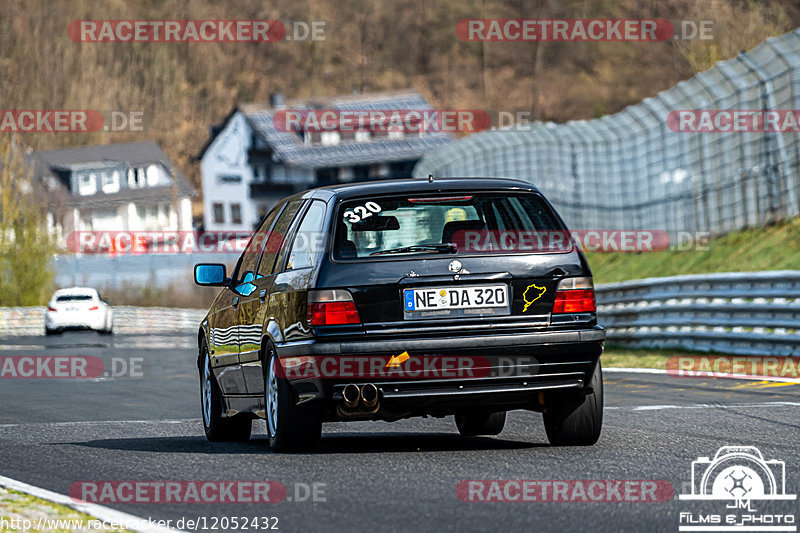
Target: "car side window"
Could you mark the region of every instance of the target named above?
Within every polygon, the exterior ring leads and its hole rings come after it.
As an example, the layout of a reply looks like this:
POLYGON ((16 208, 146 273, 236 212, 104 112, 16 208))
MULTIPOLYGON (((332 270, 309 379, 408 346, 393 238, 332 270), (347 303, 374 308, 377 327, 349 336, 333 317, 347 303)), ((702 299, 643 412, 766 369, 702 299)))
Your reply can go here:
POLYGON ((257 261, 267 239, 267 235, 269 229, 280 212, 280 209, 273 209, 257 228, 241 257, 236 275, 237 285, 251 282, 255 277, 255 272, 257 261))
POLYGON ((278 218, 273 228, 266 237, 266 245, 264 249, 258 269, 258 276, 264 276, 269 275, 273 273, 276 258, 280 250, 284 247, 286 235, 294 218, 302 204, 302 200, 296 200, 287 205, 278 218))
POLYGON ((323 202, 314 200, 306 212, 290 247, 289 256, 286 266, 286 270, 298 269, 311 267, 315 265, 321 253, 324 240, 322 230, 326 210, 323 202))

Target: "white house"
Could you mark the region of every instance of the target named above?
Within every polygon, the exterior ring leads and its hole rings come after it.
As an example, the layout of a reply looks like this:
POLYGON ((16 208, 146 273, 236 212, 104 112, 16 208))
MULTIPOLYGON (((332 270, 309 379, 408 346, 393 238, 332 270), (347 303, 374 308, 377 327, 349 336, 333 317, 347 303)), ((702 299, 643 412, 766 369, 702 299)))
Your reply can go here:
POLYGON ((376 179, 410 177, 415 163, 427 152, 438 149, 453 139, 449 133, 439 132, 408 133, 403 131, 366 132, 331 132, 289 131, 276 127, 275 114, 287 110, 434 110, 425 98, 416 92, 402 91, 302 100, 284 103, 282 95, 273 95, 268 104, 238 104, 220 124, 212 127, 210 137, 198 156, 201 168, 204 209, 204 229, 208 231, 236 231, 252 229, 278 200, 297 191, 329 184, 376 179))
POLYGON ((154 141, 121 144, 97 145, 36 152, 32 156, 35 176, 48 194, 49 222, 53 231, 63 240, 73 231, 192 231, 192 199, 197 193, 154 141))

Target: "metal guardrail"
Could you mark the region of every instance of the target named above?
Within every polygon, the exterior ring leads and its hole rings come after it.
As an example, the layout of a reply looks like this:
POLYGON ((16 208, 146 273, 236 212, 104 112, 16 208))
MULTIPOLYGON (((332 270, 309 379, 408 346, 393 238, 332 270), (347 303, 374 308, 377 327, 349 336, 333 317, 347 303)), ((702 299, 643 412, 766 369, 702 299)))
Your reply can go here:
POLYGON ((607 330, 607 338, 610 343, 627 347, 648 348, 677 348, 691 350, 721 352, 740 355, 800 356, 800 271, 768 271, 762 272, 727 273, 652 278, 597 286, 598 320, 607 330))
MULTIPOLYGON (((202 319, 206 315, 206 310, 169 308, 156 308, 125 306, 112 306, 113 316, 113 328, 116 333, 137 334, 185 333, 196 332, 202 319)), ((0 336, 44 335, 44 315, 45 309, 41 307, 18 307, 14 308, 0 308, 0 336)))

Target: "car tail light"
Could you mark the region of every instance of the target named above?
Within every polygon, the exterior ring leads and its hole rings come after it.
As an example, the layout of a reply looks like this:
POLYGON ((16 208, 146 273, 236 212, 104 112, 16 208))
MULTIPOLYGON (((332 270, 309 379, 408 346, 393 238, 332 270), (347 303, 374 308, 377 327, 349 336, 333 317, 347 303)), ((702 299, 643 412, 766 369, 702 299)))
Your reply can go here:
POLYGON ((99 307, 97 306, 93 306, 89 308, 89 311, 95 311, 99 309, 99 307))
POLYGON ((309 291, 308 296, 307 318, 308 324, 314 326, 360 324, 360 319, 351 294, 346 290, 336 289, 334 290, 323 290, 309 291))
POLYGON ((50 312, 57 312, 57 309, 51 306, 48 306, 47 310, 50 312))
POLYGON ((595 312, 596 308, 595 295, 593 285, 592 277, 579 277, 577 278, 567 278, 560 281, 557 288, 553 310, 553 314, 566 313, 576 313, 595 312))

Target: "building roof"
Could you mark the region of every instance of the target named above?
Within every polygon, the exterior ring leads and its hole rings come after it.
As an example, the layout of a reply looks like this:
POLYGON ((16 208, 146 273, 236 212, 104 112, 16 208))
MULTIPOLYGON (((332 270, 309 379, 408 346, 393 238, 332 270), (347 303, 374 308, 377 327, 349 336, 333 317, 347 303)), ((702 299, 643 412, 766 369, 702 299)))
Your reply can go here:
POLYGON ((216 128, 198 156, 201 159, 208 147, 227 122, 237 111, 241 112, 255 132, 263 138, 273 151, 273 160, 291 166, 309 168, 332 167, 346 165, 360 165, 383 162, 414 160, 420 158, 426 153, 440 148, 454 139, 449 133, 427 132, 422 136, 407 136, 401 139, 380 138, 362 142, 354 141, 345 141, 335 145, 307 144, 295 133, 278 130, 273 121, 276 112, 287 109, 303 111, 325 109, 354 111, 369 110, 435 110, 421 94, 411 91, 394 91, 379 93, 317 98, 289 101, 284 105, 275 107, 262 103, 242 103, 237 105, 224 121, 222 127, 216 128))
MULTIPOLYGON (((169 172, 174 172, 178 197, 196 197, 196 191, 180 171, 155 142, 149 141, 138 142, 100 145, 93 145, 35 152, 31 155, 34 165, 34 173, 36 177, 57 176, 55 171, 64 170, 74 171, 90 168, 98 169, 119 166, 141 166, 160 162, 169 172)), ((172 186, 159 186, 134 189, 121 188, 119 192, 109 194, 98 191, 95 195, 74 197, 83 206, 123 202, 146 199, 156 200, 165 196, 172 197, 172 186)))

